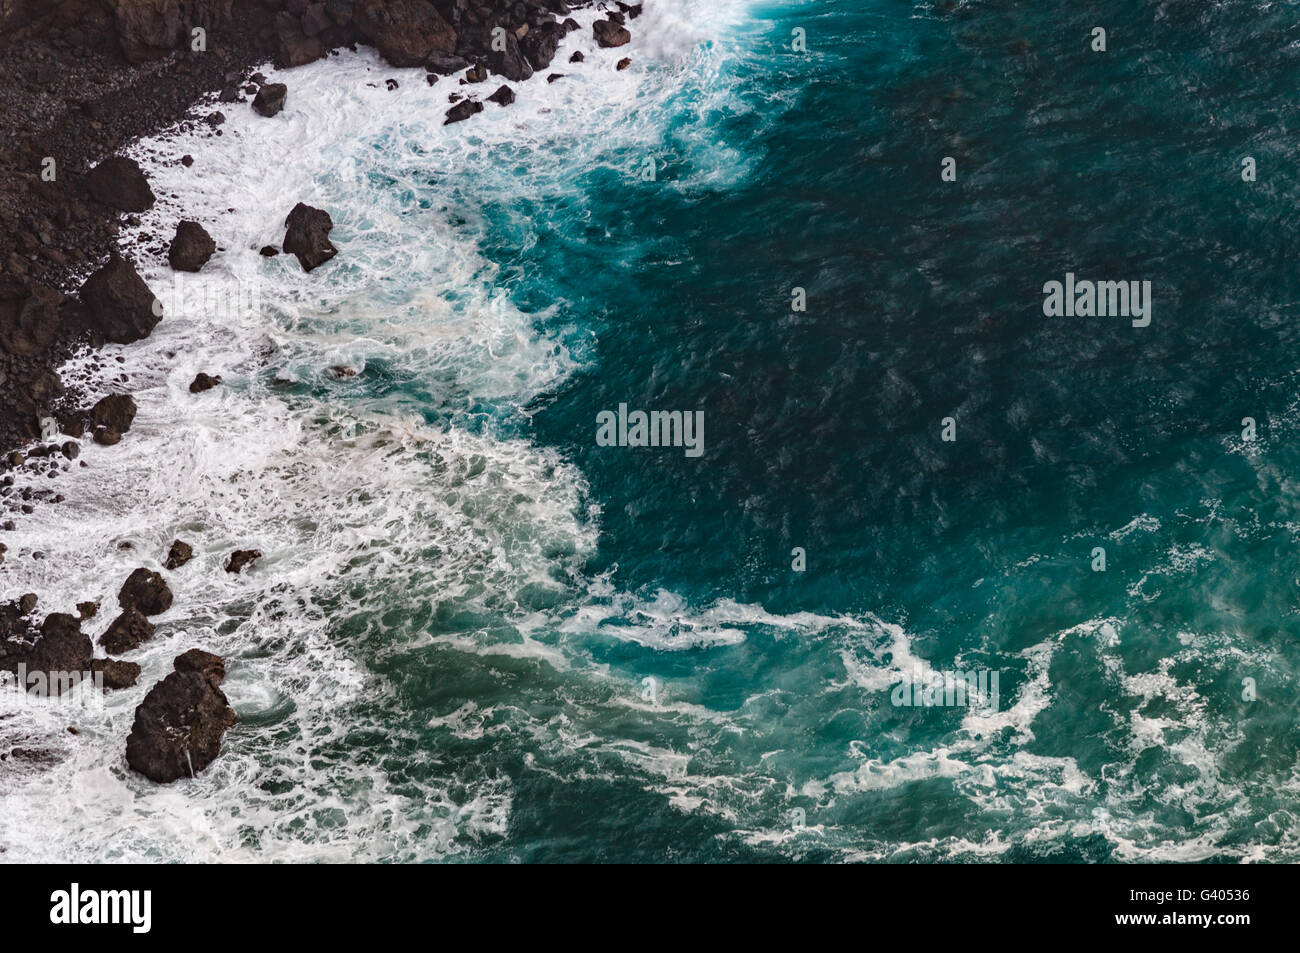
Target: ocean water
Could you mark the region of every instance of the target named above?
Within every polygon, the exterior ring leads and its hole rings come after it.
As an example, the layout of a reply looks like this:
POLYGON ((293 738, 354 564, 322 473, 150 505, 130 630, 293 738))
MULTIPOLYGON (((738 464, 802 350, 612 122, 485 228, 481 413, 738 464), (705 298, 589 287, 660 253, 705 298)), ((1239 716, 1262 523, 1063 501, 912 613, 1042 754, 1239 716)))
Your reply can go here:
POLYGON ((186 538, 200 556, 169 578, 177 600, 141 651, 142 683, 88 713, 0 701, 0 740, 46 749, 49 764, 5 767, 0 779, 0 839, 6 860, 453 861, 1297 861, 1300 626, 1297 273, 1294 85, 1300 30, 1295 3, 995 2, 648 0, 626 50, 596 50, 585 10, 552 67, 565 78, 515 84, 518 102, 442 127, 453 81, 388 67, 367 50, 281 73, 290 99, 274 120, 228 105, 221 138, 187 126, 137 146, 160 202, 123 241, 168 311, 152 338, 65 369, 95 392, 128 386, 142 409, 128 438, 50 483, 67 499, 27 516, 10 535, 0 597, 36 590, 47 612, 101 598, 100 634, 121 578, 186 538), (241 718, 217 762, 196 779, 161 788, 127 771, 122 755, 134 708, 179 652, 198 645, 228 658, 227 693, 241 718), (627 407, 704 412, 704 453, 597 445, 596 414, 627 407), (1042 287, 1065 277, 1152 282, 1151 325, 1116 317, 1045 317, 1042 287), (893 689, 912 675, 976 670, 998 675, 998 707, 898 707, 893 689), (290 257, 261 258, 298 200, 329 210, 340 255, 309 275, 290 257), (199 277, 174 277, 164 247, 179 217, 201 220, 221 249, 199 277), (220 571, 226 553, 255 546, 265 557, 242 577, 220 571), (186 390, 200 369, 227 382, 204 396, 186 390), (957 182, 940 181, 943 156, 957 160, 957 182), (1094 26, 1107 28, 1107 51, 1089 48, 1094 26))

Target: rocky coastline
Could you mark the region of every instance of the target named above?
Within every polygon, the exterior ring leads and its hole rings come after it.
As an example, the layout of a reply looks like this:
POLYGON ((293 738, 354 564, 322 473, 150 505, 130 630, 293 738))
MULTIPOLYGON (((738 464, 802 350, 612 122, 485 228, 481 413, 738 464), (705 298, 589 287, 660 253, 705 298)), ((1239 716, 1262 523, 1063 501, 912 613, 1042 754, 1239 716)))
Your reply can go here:
MULTIPOLYGON (((371 46, 393 67, 423 67, 429 85, 447 84, 447 123, 471 120, 489 102, 507 108, 515 97, 510 87, 486 82, 491 76, 518 82, 550 69, 562 37, 579 28, 569 10, 597 6, 594 39, 603 48, 630 42, 629 22, 641 13, 640 3, 532 0, 0 0, 0 195, 0 580, 5 572, 4 534, 41 499, 58 503, 57 476, 80 461, 81 440, 112 447, 127 436, 138 410, 129 393, 111 393, 94 401, 59 378, 58 368, 78 349, 142 340, 166 316, 149 287, 117 250, 117 231, 156 199, 140 166, 119 153, 136 140, 183 122, 206 122, 220 136, 221 112, 201 118, 194 108, 215 94, 224 109, 246 108, 272 118, 293 93, 287 84, 268 83, 257 69, 266 62, 293 68, 359 45, 371 46), (21 486, 12 471, 26 469, 49 476, 49 489, 21 486)), ((138 708, 125 755, 128 766, 156 783, 192 777, 218 756, 222 734, 237 720, 220 686, 226 670, 222 658, 194 649, 176 658, 173 672, 153 686, 138 708)), ((94 601, 78 605, 78 615, 40 612, 37 593, 0 603, 0 672, 49 690, 66 673, 90 673, 101 690, 129 689, 141 675, 140 666, 123 658, 100 657, 82 626, 101 609, 94 601)), ((118 613, 97 644, 108 657, 128 654, 156 635, 149 617, 167 611, 173 599, 164 574, 141 566, 121 584, 118 613)), ((287 216, 282 248, 266 247, 263 254, 291 253, 308 272, 341 253, 329 240, 330 215, 299 202, 287 216)), ((217 248, 200 221, 181 220, 170 240, 168 263, 177 271, 199 272, 217 248)), ((166 573, 180 572, 195 553, 179 539, 160 563, 166 573)), ((261 556, 255 549, 225 553, 226 572, 239 573, 261 556)), ((221 384, 220 378, 200 373, 189 389, 195 393, 221 384)), ((32 754, 0 745, 0 761, 32 754)))

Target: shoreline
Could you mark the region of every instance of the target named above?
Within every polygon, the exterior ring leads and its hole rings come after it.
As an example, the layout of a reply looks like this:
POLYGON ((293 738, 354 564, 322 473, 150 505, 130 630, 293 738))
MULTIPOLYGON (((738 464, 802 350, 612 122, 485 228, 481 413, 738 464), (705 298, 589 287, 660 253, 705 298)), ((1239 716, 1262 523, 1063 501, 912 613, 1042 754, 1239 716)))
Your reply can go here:
MULTIPOLYGON (((129 344, 150 337, 166 291, 145 285, 120 237, 158 200, 136 161, 122 157, 133 145, 175 128, 221 137, 222 109, 249 109, 270 118, 282 107, 286 89, 253 71, 263 64, 302 66, 346 48, 372 46, 388 66, 425 68, 428 84, 452 88, 444 125, 473 118, 489 101, 508 108, 514 93, 489 78, 523 81, 548 68, 564 35, 580 28, 563 0, 494 3, 471 15, 462 3, 419 0, 364 0, 329 4, 334 23, 312 32, 327 5, 270 0, 245 22, 238 19, 205 32, 202 50, 140 49, 141 25, 122 16, 137 0, 117 0, 116 53, 106 33, 83 37, 79 49, 93 53, 87 62, 62 71, 50 63, 74 58, 61 14, 77 4, 68 2, 29 22, 0 21, 0 56, 20 47, 15 70, 0 82, 0 121, 26 110, 44 119, 0 154, 0 222, 0 399, 10 412, 0 416, 0 530, 10 530, 35 501, 61 502, 56 477, 78 465, 80 439, 112 447, 129 431, 137 409, 122 375, 92 408, 76 382, 59 380, 58 369, 76 354, 98 369, 111 365, 97 354, 104 342, 129 344), (50 477, 49 490, 16 485, 10 470, 50 477), (297 8, 306 39, 285 28, 290 8, 297 8), (375 19, 387 9, 394 29, 376 32, 375 19), (266 7, 277 9, 277 29, 268 36, 266 7), (455 30, 436 10, 448 6, 455 30), (356 18, 351 34, 340 17, 356 18)), ((138 709, 127 755, 131 768, 161 783, 192 775, 217 757, 221 733, 236 720, 219 686, 225 674, 221 658, 193 649, 176 659, 175 671, 154 686, 138 709), (191 739, 181 759, 171 738, 179 730, 191 739)), ((99 613, 99 604, 79 603, 77 616, 56 612, 42 620, 35 593, 0 605, 0 672, 37 674, 94 671, 113 689, 135 686, 141 666, 115 658, 98 658, 81 625, 99 613)), ((112 656, 130 651, 154 637, 149 617, 171 607, 166 577, 143 566, 133 572, 118 597, 122 612, 98 641, 112 656)), ((329 215, 300 203, 290 217, 281 253, 295 255, 306 272, 338 253, 328 241, 329 215)), ((170 245, 173 271, 199 272, 216 247, 199 222, 187 222, 184 208, 177 235, 144 234, 152 247, 170 245)), ((631 38, 622 24, 640 14, 640 6, 587 2, 571 9, 596 6, 603 16, 592 29, 600 47, 622 46, 631 38)), ((227 573, 237 573, 262 554, 240 550, 222 555, 227 573)), ((200 372, 190 392, 222 383, 200 372)), ((163 553, 140 553, 147 566, 162 564, 163 553)), ((6 555, 0 531, 0 573, 6 555)))

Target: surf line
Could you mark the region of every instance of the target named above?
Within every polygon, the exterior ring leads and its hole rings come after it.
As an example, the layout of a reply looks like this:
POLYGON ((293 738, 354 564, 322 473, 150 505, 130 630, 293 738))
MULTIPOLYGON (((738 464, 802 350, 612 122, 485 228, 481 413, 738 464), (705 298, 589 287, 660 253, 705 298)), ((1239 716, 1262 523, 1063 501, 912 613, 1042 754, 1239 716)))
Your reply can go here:
POLYGON ((1146 327, 1151 323, 1152 309, 1152 281, 1077 281, 1073 272, 1067 272, 1064 283, 1053 280, 1043 284, 1043 313, 1049 317, 1107 317, 1112 316, 1129 317, 1133 327, 1146 327))

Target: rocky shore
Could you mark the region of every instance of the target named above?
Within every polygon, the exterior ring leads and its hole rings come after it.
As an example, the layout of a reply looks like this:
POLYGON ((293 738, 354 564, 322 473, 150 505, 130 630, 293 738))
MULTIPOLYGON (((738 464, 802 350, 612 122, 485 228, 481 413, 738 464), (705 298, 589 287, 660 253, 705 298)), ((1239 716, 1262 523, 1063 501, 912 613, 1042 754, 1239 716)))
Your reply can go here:
MULTIPOLYGON (((288 84, 268 83, 256 69, 268 60, 280 67, 301 66, 343 48, 370 45, 393 67, 423 67, 428 83, 448 85, 446 124, 470 120, 490 102, 507 108, 515 97, 510 87, 485 82, 491 75, 518 82, 550 68, 562 37, 580 26, 567 13, 594 4, 551 0, 0 0, 0 197, 0 580, 4 572, 4 533, 39 499, 58 501, 57 475, 78 462, 82 439, 112 447, 128 434, 137 410, 129 393, 110 394, 94 401, 60 379, 57 368, 77 349, 145 339, 166 315, 131 263, 117 254, 117 229, 156 202, 149 183, 135 162, 119 154, 135 140, 181 122, 205 122, 220 136, 221 112, 200 120, 193 107, 215 94, 224 107, 275 116, 293 94, 288 84), (24 467, 51 477, 50 489, 22 488, 9 471, 24 467)), ((192 776, 217 756, 222 734, 236 719, 219 686, 225 672, 222 659, 193 649, 176 659, 175 671, 153 687, 139 707, 127 747, 127 764, 156 782, 192 776)), ((0 672, 46 675, 92 672, 106 690, 131 687, 141 674, 138 664, 100 657, 81 627, 100 607, 83 602, 77 616, 56 612, 41 619, 37 594, 0 604, 0 672)), ((98 641, 108 655, 126 654, 156 635, 149 617, 169 609, 172 595, 162 574, 141 567, 126 580, 118 596, 121 611, 98 641)), ((308 272, 341 253, 329 240, 329 214, 299 203, 287 217, 282 248, 308 272)), ((182 220, 170 240, 169 264, 178 271, 200 271, 216 249, 202 222, 182 220)), ((626 45, 641 4, 599 2, 593 37, 602 48, 626 45)), ((238 573, 262 554, 250 549, 229 554, 226 571, 238 573)), ((178 572, 194 553, 178 540, 163 565, 178 572)), ((220 384, 220 379, 200 373, 191 388, 194 393, 220 384)))

